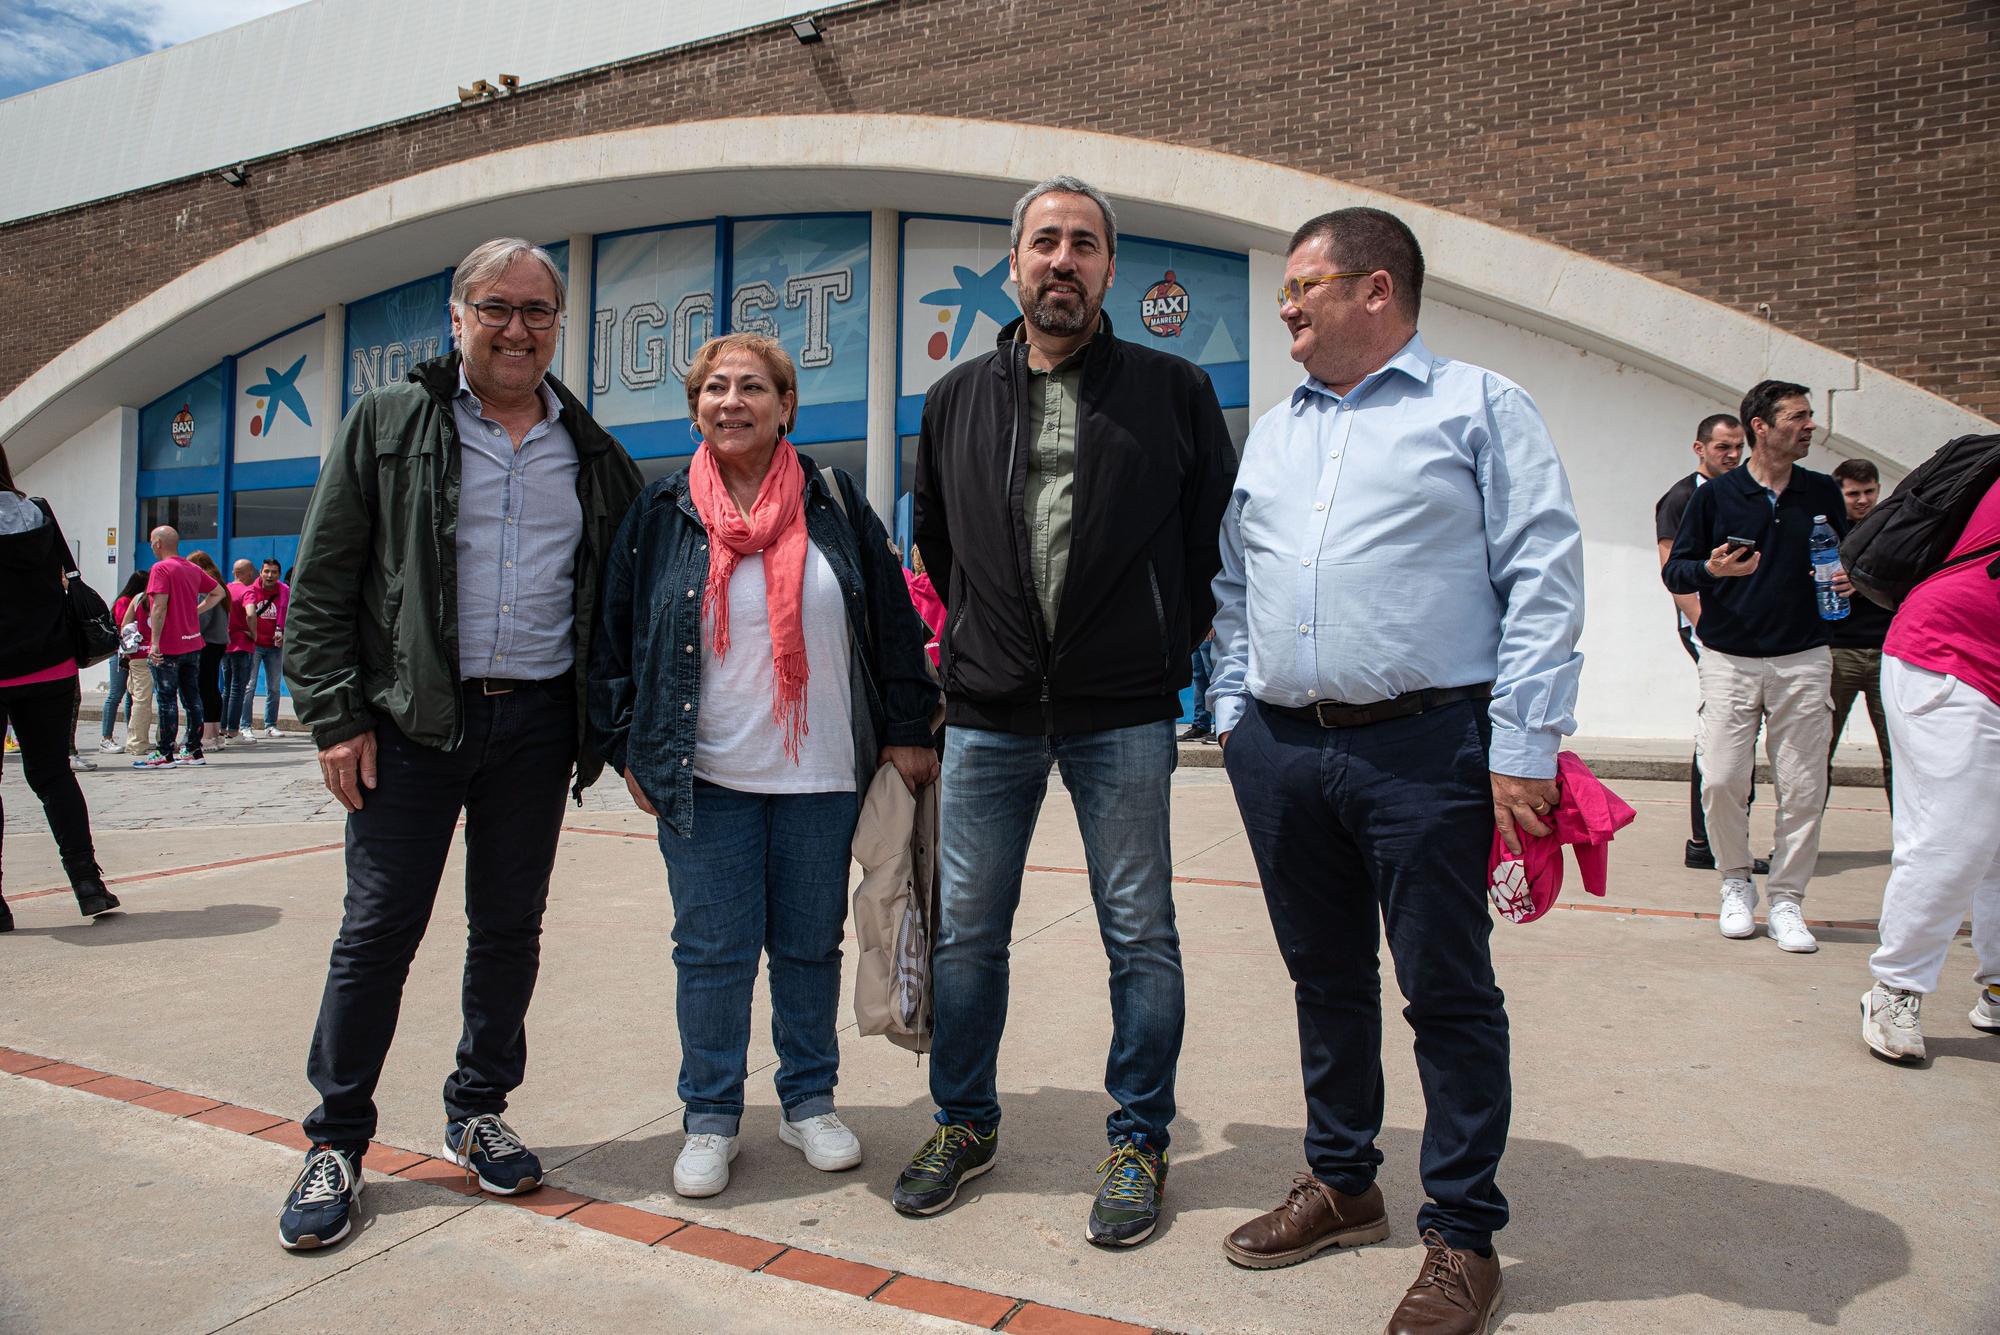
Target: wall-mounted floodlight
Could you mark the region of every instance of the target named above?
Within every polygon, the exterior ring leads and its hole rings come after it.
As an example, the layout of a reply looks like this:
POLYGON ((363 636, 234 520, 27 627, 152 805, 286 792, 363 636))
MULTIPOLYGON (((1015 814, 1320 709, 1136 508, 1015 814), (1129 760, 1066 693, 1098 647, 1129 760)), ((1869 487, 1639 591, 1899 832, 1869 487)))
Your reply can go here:
POLYGON ((248 179, 246 164, 239 163, 221 169, 217 174, 218 178, 226 184, 234 188, 241 188, 247 185, 248 179))
POLYGON ((815 17, 808 15, 791 21, 790 27, 800 44, 812 45, 823 41, 823 34, 815 17))

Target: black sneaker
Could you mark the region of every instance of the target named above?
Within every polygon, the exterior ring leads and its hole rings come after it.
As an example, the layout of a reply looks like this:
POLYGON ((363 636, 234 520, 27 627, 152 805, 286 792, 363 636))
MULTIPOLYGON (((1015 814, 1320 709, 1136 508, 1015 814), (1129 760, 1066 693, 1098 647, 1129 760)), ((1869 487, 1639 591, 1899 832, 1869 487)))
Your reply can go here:
MULTIPOLYGON (((1690 840, 1685 843, 1684 865, 1690 869, 1715 870, 1716 864, 1712 849, 1708 844, 1690 840)), ((1768 876, 1770 872, 1770 862, 1763 858, 1753 858, 1751 869, 1754 875, 1768 876)))
POLYGON ((80 911, 84 916, 93 918, 121 907, 120 902, 104 885, 101 880, 93 879, 74 887, 80 911))
POLYGON ((445 1131, 443 1157, 469 1171, 484 1191, 501 1196, 526 1193, 541 1186, 542 1168, 538 1159, 497 1114, 481 1114, 462 1121, 448 1121, 445 1131))
POLYGON ((1157 1224, 1168 1166, 1166 1154, 1145 1144, 1142 1136, 1114 1143, 1111 1154, 1094 1170, 1103 1176, 1088 1220, 1088 1240, 1095 1245, 1107 1247, 1133 1246, 1149 1237, 1157 1224))
POLYGON ((364 1146, 340 1148, 322 1143, 313 1145, 307 1152, 304 1167, 291 1189, 279 1220, 279 1241, 286 1250, 309 1250, 331 1245, 345 1238, 352 1228, 352 1208, 364 1188, 360 1164, 364 1146))
POLYGON ((997 1150, 997 1129, 982 1136, 970 1125, 955 1123, 940 1126, 905 1168, 896 1183, 891 1203, 900 1214, 925 1217, 939 1212, 951 1205, 962 1183, 990 1170, 997 1150))

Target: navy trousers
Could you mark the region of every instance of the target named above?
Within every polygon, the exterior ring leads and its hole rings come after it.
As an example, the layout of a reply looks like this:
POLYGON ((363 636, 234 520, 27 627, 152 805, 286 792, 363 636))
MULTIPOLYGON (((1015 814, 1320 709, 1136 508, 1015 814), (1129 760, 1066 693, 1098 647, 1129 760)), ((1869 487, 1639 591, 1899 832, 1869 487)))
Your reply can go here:
POLYGON ((1340 1192, 1358 1194, 1373 1181, 1383 1156, 1375 1144, 1384 1116, 1378 922, 1385 926, 1427 1105, 1419 1164, 1428 1200, 1418 1214, 1419 1229, 1437 1228, 1452 1247, 1485 1249, 1509 1216, 1496 1180, 1511 1110, 1508 1023, 1491 963, 1486 865, 1494 829, 1487 755, 1490 726, 1483 701, 1460 701, 1417 715, 1354 728, 1324 729, 1253 702, 1228 739, 1225 759, 1283 957, 1294 983, 1307 1116, 1305 1151, 1311 1172, 1340 1192))
POLYGON ((475 688, 461 691, 463 741, 451 752, 415 744, 385 720, 377 725, 378 787, 362 790, 363 807, 346 818, 347 891, 308 1061, 308 1077, 323 1101, 304 1122, 304 1133, 316 1142, 363 1143, 376 1133, 375 1091, 396 1027, 404 983, 428 924, 460 814, 464 814, 467 937, 462 995, 463 1025, 455 1070, 444 1086, 445 1111, 452 1120, 505 1111, 508 1095, 524 1078, 527 1055, 525 1021, 538 973, 541 925, 576 745, 575 697, 565 682, 488 697, 475 688))

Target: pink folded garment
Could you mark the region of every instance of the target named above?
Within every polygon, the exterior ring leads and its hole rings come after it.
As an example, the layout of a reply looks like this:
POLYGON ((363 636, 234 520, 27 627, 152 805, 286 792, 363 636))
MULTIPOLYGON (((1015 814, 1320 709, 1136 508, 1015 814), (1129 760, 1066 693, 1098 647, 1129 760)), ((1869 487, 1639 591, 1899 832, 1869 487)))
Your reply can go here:
POLYGON ((1512 922, 1530 922, 1544 915, 1557 901, 1563 880, 1562 846, 1572 844, 1585 890, 1601 898, 1606 892, 1609 844, 1616 833, 1636 817, 1632 808, 1601 782, 1575 754, 1563 751, 1558 758, 1559 803, 1546 821, 1552 833, 1536 837, 1517 827, 1523 850, 1519 859, 1507 850, 1496 829, 1489 856, 1489 893, 1498 911, 1512 922))

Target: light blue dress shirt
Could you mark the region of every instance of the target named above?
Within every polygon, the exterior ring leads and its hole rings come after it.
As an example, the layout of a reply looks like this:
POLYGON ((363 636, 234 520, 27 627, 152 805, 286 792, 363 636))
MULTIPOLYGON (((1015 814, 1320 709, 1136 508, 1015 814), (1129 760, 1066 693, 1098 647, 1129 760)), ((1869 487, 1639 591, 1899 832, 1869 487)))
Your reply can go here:
POLYGON ((574 442, 560 420, 561 403, 545 381, 540 387, 545 414, 516 449, 505 427, 487 417, 460 370, 460 388, 451 405, 460 446, 461 478, 456 543, 460 676, 544 680, 564 674, 573 667, 574 577, 576 552, 582 537, 582 513, 576 490, 579 464, 574 442))
POLYGON ((1215 668, 1208 697, 1218 733, 1233 729, 1252 697, 1278 706, 1373 703, 1411 691, 1492 682, 1490 769, 1521 777, 1554 778, 1561 736, 1571 732, 1582 658, 1575 648, 1583 620, 1582 544, 1566 477, 1545 423, 1526 392, 1494 372, 1432 354, 1415 335, 1393 358, 1342 397, 1311 376, 1259 420, 1249 435, 1221 533, 1221 570, 1215 578, 1215 668))

